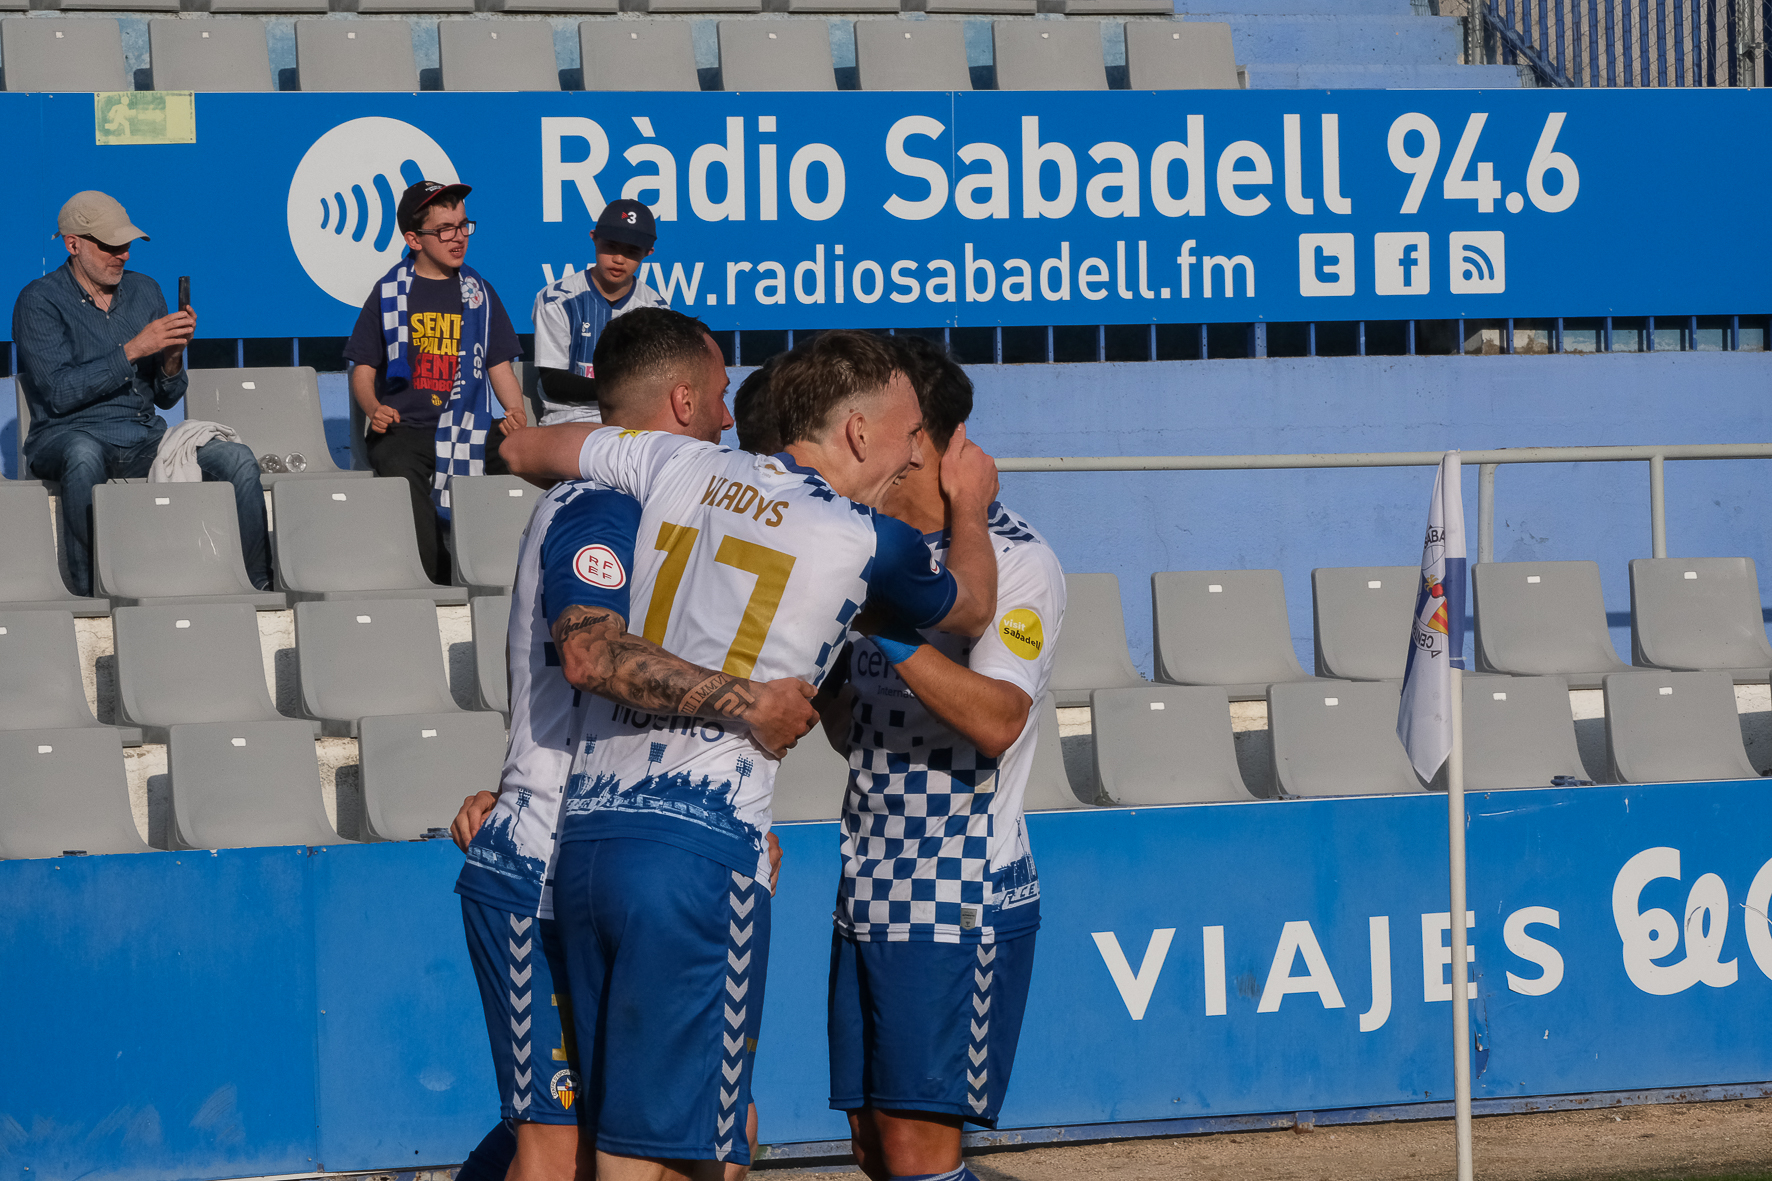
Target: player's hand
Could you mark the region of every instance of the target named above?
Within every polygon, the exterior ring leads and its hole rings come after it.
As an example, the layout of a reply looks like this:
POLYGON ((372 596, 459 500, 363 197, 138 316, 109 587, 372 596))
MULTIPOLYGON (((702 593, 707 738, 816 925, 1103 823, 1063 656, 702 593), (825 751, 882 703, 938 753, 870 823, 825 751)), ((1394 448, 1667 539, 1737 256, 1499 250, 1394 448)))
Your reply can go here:
POLYGON ((995 460, 967 438, 965 424, 957 427, 941 462, 939 474, 941 491, 953 509, 960 512, 983 514, 997 497, 999 482, 995 460))
POLYGON ((775 894, 778 883, 782 858, 782 854, 779 841, 775 833, 771 831, 766 837, 768 855, 770 863, 770 875, 768 885, 771 896, 775 894))
POLYGON ((465 799, 450 827, 451 836, 460 849, 465 853, 474 836, 496 803, 497 795, 488 791, 481 791, 465 799))
POLYGON ((384 433, 393 425, 399 423, 401 419, 398 411, 391 406, 381 405, 370 415, 368 422, 369 428, 374 433, 384 433))
POLYGON ((765 682, 752 682, 757 699, 744 716, 754 742, 770 757, 778 759, 815 725, 819 723, 819 714, 810 703, 816 692, 812 685, 795 677, 765 682))
POLYGON ((178 353, 186 347, 194 335, 195 313, 187 309, 151 321, 124 345, 126 357, 132 363, 146 357, 158 354, 163 357, 178 353))
POLYGON ((500 421, 501 430, 507 436, 512 433, 527 426, 526 411, 520 402, 518 405, 505 407, 506 413, 500 421))

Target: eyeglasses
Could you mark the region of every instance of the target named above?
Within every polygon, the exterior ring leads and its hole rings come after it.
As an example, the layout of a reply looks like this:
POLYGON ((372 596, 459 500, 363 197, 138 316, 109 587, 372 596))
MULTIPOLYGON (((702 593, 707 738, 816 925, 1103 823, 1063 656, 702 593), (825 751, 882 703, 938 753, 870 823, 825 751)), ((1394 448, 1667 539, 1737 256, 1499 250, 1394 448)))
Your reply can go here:
POLYGON ((476 222, 470 220, 456 225, 440 227, 436 229, 411 231, 418 236, 435 236, 439 242, 450 242, 462 237, 470 236, 474 233, 476 222))

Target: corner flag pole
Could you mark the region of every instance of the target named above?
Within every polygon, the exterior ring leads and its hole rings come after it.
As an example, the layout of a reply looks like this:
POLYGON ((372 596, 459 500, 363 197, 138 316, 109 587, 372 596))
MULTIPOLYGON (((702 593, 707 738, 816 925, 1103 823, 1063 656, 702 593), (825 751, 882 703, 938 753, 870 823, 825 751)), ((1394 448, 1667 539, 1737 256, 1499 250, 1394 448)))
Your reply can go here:
POLYGON ((1468 937, 1464 916, 1467 911, 1463 731, 1463 670, 1455 666, 1450 669, 1452 736, 1452 749, 1447 763, 1451 930, 1450 939, 1454 1052, 1454 1084, 1457 1172, 1458 1181, 1473 1181, 1470 1053, 1471 1049, 1467 951, 1468 937))

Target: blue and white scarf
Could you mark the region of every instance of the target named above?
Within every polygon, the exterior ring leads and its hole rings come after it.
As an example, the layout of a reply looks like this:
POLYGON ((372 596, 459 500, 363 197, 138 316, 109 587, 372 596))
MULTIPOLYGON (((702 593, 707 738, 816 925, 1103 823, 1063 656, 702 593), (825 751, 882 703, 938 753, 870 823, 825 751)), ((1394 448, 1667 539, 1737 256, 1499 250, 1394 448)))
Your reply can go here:
MULTIPOLYGON (((459 271, 463 311, 460 341, 461 357, 451 396, 437 424, 432 498, 440 518, 451 517, 450 486, 453 477, 484 475, 485 442, 492 423, 492 392, 485 359, 490 319, 489 285, 471 268, 465 265, 459 271)), ((383 336, 387 351, 386 380, 411 382, 408 298, 414 275, 411 257, 400 260, 379 283, 383 336)))

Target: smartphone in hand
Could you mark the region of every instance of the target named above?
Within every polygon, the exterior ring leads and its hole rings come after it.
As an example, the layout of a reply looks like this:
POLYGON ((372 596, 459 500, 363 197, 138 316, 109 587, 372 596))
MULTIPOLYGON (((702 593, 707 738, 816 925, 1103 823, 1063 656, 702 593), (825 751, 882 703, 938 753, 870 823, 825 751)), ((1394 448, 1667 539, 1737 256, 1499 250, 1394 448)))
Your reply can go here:
POLYGON ((178 280, 178 298, 177 307, 180 312, 190 309, 190 276, 181 276, 178 280))

